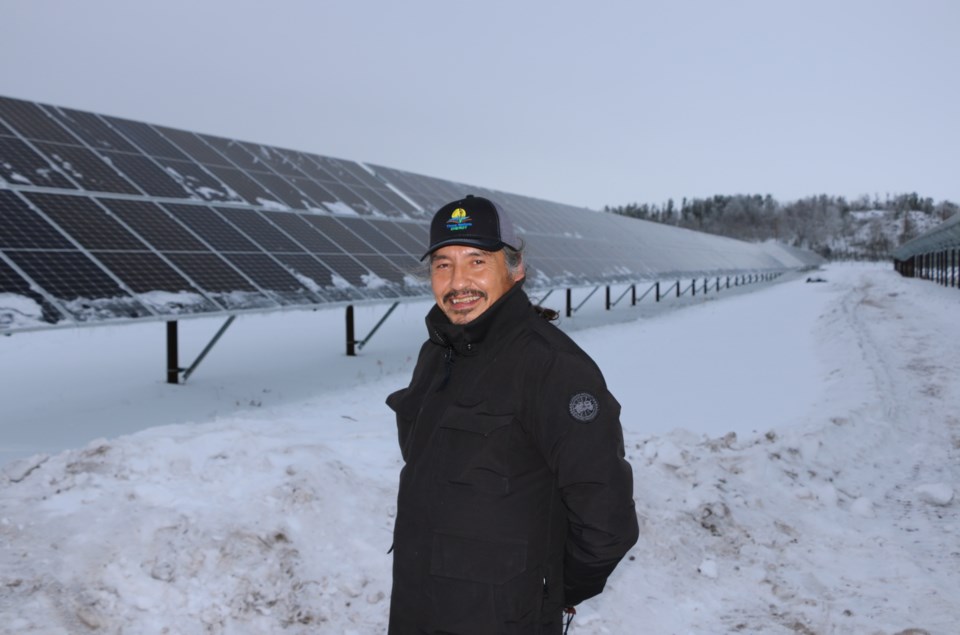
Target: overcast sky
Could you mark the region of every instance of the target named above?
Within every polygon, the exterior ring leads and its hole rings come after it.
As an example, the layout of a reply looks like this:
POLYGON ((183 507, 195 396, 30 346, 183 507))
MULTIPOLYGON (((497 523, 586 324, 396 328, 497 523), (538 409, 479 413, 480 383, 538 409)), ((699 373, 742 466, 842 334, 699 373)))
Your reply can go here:
POLYGON ((662 1, 485 0, 481 1, 253 0, 0 0, 0 94, 360 161, 588 207, 739 193, 769 193, 783 202, 819 193, 848 196, 909 192, 960 203, 960 2, 946 0, 662 1))

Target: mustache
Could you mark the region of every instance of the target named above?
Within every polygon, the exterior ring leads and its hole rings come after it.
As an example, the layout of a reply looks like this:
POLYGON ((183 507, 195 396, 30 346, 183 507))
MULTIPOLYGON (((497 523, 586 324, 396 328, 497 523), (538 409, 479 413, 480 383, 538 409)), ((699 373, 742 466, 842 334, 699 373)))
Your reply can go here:
POLYGON ((442 297, 444 303, 448 303, 458 297, 463 296, 476 295, 486 300, 487 295, 484 291, 470 289, 468 290, 450 291, 442 297))

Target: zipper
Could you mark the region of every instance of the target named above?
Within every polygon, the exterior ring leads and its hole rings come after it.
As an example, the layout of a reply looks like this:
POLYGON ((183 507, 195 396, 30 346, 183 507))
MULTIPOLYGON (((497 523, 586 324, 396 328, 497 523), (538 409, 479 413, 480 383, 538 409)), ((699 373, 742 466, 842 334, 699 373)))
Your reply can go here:
POLYGON ((455 351, 452 345, 449 345, 444 354, 444 373, 436 392, 442 391, 446 386, 452 374, 452 370, 455 359, 455 351))

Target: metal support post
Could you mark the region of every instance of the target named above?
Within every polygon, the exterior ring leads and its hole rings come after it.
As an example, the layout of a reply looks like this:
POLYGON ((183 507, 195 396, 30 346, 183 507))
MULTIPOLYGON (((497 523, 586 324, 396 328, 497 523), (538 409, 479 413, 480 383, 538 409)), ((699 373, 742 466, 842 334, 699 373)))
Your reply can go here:
POLYGON ((346 356, 356 356, 355 344, 356 344, 355 336, 354 313, 354 309, 353 305, 347 305, 345 313, 346 325, 346 356))
POLYGON ((166 326, 167 352, 167 383, 179 385, 181 373, 184 382, 188 379, 231 324, 237 318, 231 314, 196 359, 189 367, 182 369, 179 365, 178 342, 178 321, 167 321, 166 326))
POLYGON ((538 300, 534 301, 533 303, 542 306, 548 297, 552 294, 555 289, 551 289, 547 292, 548 293, 538 300))
POLYGON ((166 323, 167 364, 167 383, 174 384, 178 384, 180 371, 178 359, 178 323, 175 319, 166 323))
POLYGON ((635 288, 633 294, 633 303, 634 305, 640 302, 652 291, 656 291, 655 297, 655 301, 659 302, 660 295, 659 286, 659 282, 656 282, 652 285, 646 290, 643 294, 638 297, 636 294, 635 288))
POLYGON ((566 292, 566 304, 565 315, 567 318, 571 317, 573 313, 572 304, 572 289, 567 287, 566 292))
POLYGON ((236 320, 236 315, 231 315, 225 322, 206 346, 194 362, 183 372, 183 381, 185 382, 205 357, 231 324, 236 320))
POLYGON ((400 303, 395 301, 372 329, 364 339, 358 340, 355 339, 354 312, 352 304, 347 306, 346 326, 347 332, 347 356, 356 356, 356 350, 363 348, 392 313, 400 303))
POLYGON ((600 286, 597 286, 588 294, 586 298, 583 299, 577 307, 573 309, 573 313, 577 311, 599 290, 600 286))
POLYGON ((609 302, 609 294, 610 292, 609 287, 607 288, 608 302, 608 306, 616 306, 628 292, 632 291, 632 297, 631 306, 636 306, 636 285, 634 284, 628 287, 611 305, 609 302))

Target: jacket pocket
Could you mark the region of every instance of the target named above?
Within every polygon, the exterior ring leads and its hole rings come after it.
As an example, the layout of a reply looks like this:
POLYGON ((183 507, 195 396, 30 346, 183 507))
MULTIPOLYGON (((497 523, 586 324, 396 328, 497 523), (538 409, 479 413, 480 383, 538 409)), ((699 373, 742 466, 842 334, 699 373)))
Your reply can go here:
POLYGON ((442 481, 459 485, 471 486, 480 491, 496 495, 509 494, 511 469, 510 460, 510 445, 516 442, 513 436, 517 428, 513 414, 489 414, 457 406, 448 410, 440 423, 439 438, 441 462, 439 476, 442 481))
POLYGON ((494 585, 503 584, 525 571, 527 564, 527 543, 522 540, 489 540, 437 532, 433 536, 430 565, 430 571, 432 575, 494 585))
POLYGON ((444 417, 441 427, 480 435, 487 438, 498 429, 511 424, 514 419, 513 413, 501 414, 494 414, 482 413, 456 407, 451 410, 450 416, 444 417))
POLYGON ((524 540, 490 539, 439 532, 433 534, 430 562, 430 578, 427 593, 436 631, 472 635, 528 635, 537 629, 542 588, 540 569, 528 563, 528 545, 524 540))
POLYGON ((409 389, 405 388, 390 394, 386 399, 386 403, 396 414, 398 441, 403 461, 409 461, 409 444, 416 421, 419 414, 421 403, 409 389))

